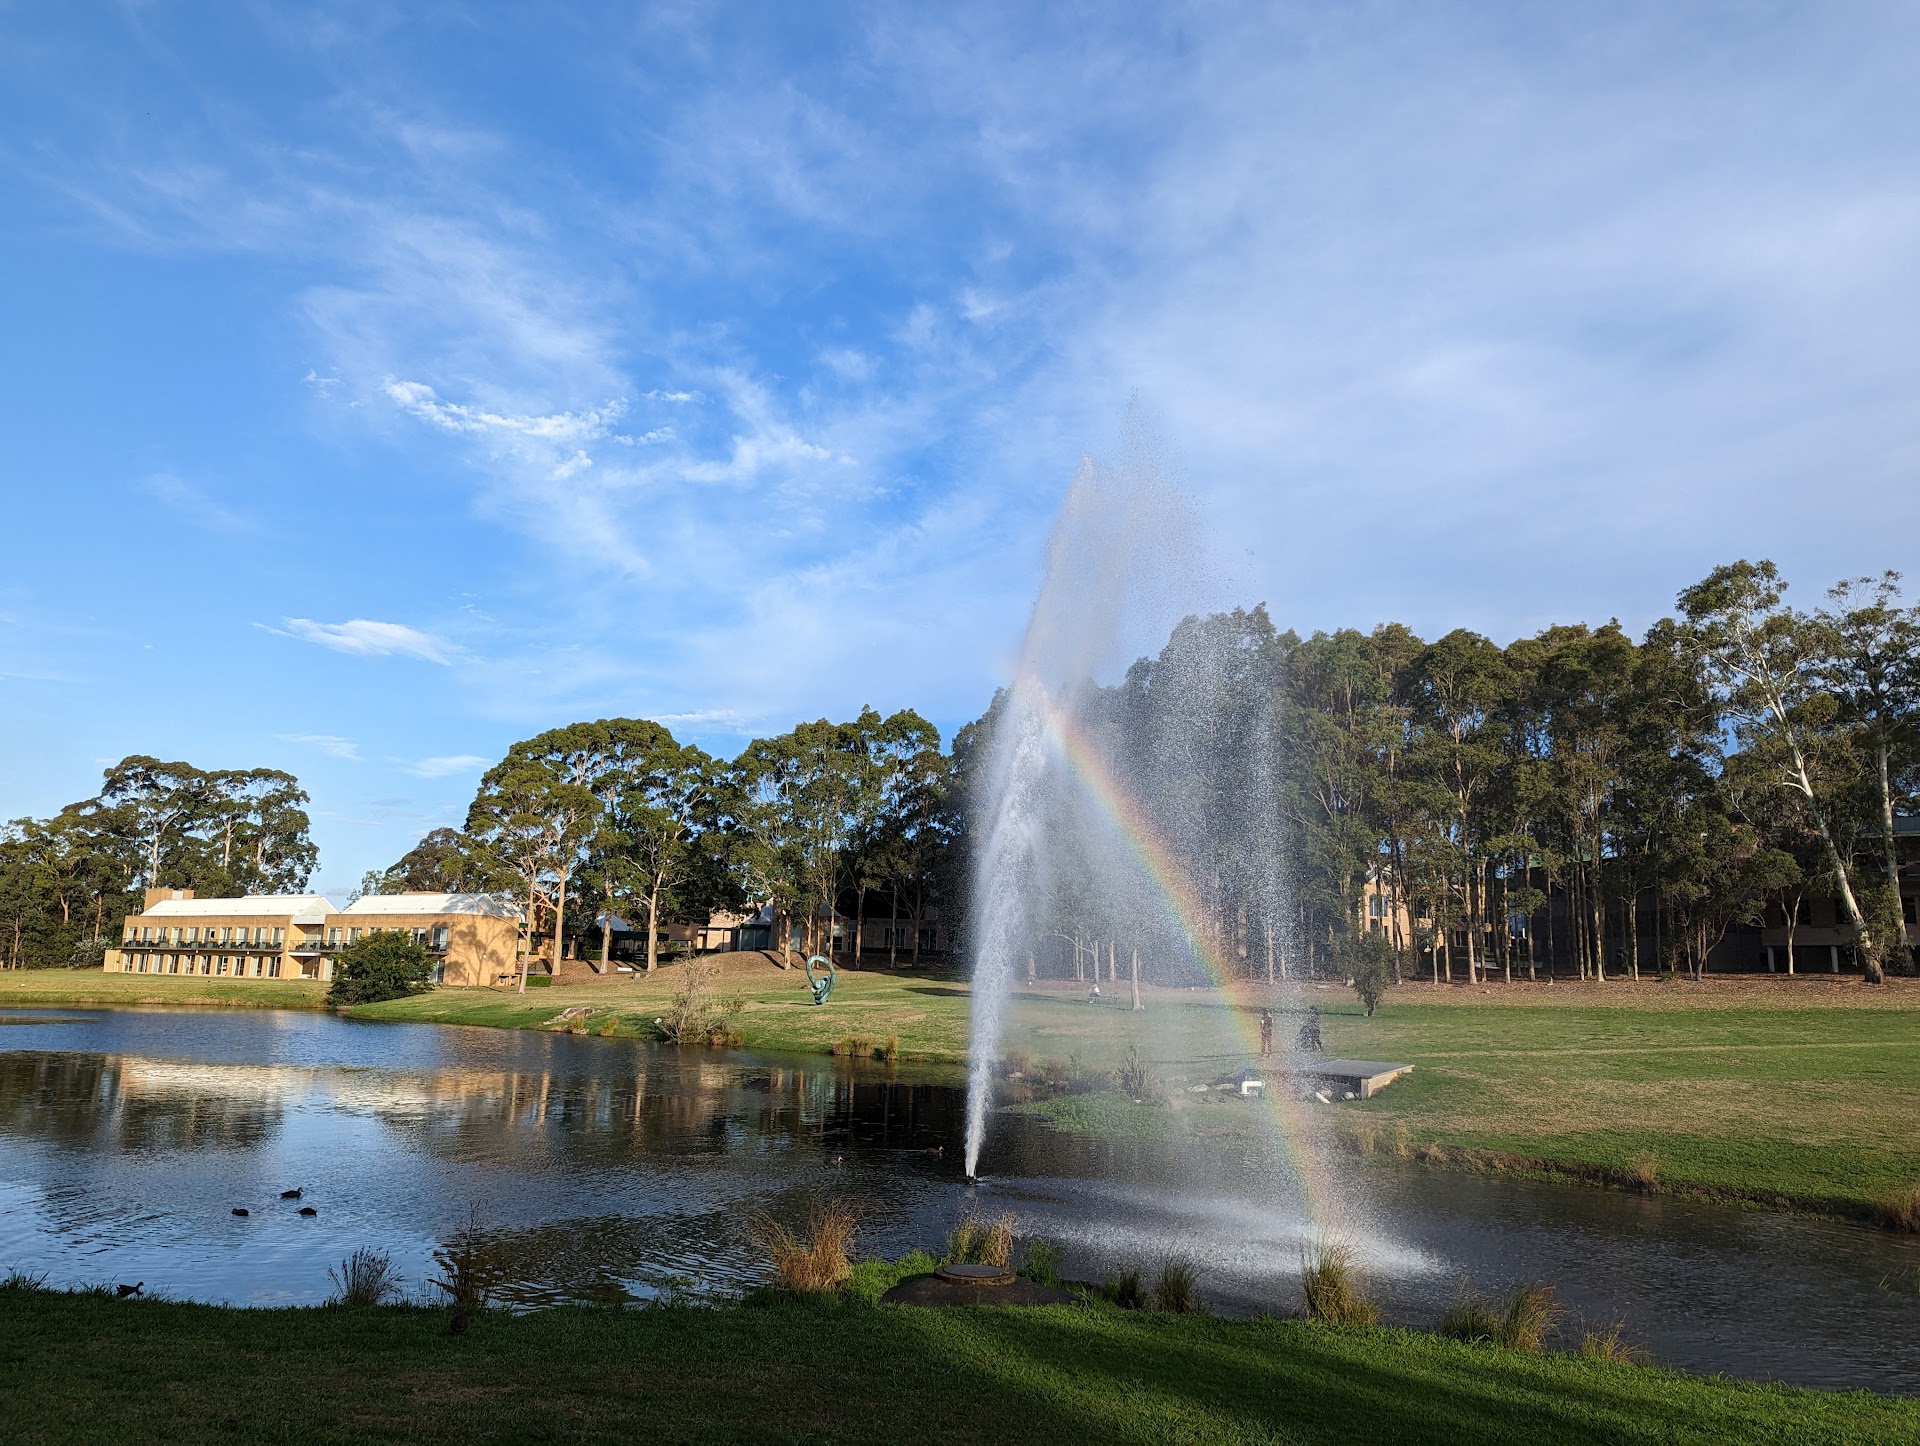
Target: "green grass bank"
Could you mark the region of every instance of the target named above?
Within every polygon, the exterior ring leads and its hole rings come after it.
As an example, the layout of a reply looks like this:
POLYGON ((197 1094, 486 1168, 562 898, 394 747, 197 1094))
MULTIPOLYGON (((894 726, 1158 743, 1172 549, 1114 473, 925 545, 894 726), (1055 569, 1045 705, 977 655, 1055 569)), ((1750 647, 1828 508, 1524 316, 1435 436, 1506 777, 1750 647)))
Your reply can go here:
POLYGON ((707 1308, 557 1309, 519 1317, 485 1312, 454 1337, 445 1311, 416 1308, 250 1310, 9 1290, 0 1294, 0 1388, 11 1442, 602 1440, 822 1442, 1112 1442, 1873 1443, 1920 1440, 1920 1403, 1859 1393, 1835 1394, 1687 1376, 1660 1369, 1472 1346, 1396 1329, 1336 1329, 1296 1321, 1235 1321, 1089 1308, 921 1310, 832 1299, 707 1308))

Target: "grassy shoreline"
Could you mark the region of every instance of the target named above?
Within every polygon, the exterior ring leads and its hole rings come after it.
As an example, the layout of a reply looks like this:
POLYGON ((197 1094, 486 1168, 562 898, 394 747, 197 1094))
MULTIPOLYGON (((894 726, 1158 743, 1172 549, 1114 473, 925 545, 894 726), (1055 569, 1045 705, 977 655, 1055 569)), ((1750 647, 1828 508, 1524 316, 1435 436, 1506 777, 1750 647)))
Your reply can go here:
POLYGON ((519 1316, 484 1311, 457 1337, 444 1311, 414 1307, 245 1309, 40 1292, 0 1291, 0 1399, 7 1400, 7 1436, 21 1442, 278 1439, 294 1442, 633 1438, 681 1441, 1011 1442, 1101 1439, 1125 1442, 1751 1442, 1860 1443, 1920 1438, 1920 1402, 1859 1392, 1829 1393, 1559 1355, 1505 1350, 1391 1328, 1333 1328, 1300 1321, 1235 1321, 1088 1307, 919 1309, 833 1299, 638 1309, 566 1307, 519 1316))
MULTIPOLYGON (((1063 1130, 1131 1136, 1170 1131, 1231 1140, 1268 1127, 1246 1102, 1190 1092, 1199 1083, 1252 1063, 1249 1026, 1258 1007, 1321 1009, 1327 1052, 1415 1063, 1415 1072, 1372 1100, 1328 1107, 1333 1139, 1358 1154, 1408 1158, 1428 1165, 1536 1175, 1629 1189, 1738 1201, 1915 1228, 1920 1220, 1920 985, 1903 979, 1878 990, 1817 979, 1497 987, 1493 990, 1405 986, 1370 1020, 1361 1015, 1349 991, 1326 987, 1291 997, 1150 989, 1141 1014, 1114 1003, 1092 1008, 1073 984, 1019 990, 1006 1037, 1009 1054, 1075 1091, 1028 1105, 1063 1130), (1098 1093, 1130 1048, 1145 1062, 1164 1104, 1143 1107, 1098 1093)), ((966 981, 930 972, 843 971, 831 1005, 813 1008, 798 971, 730 972, 721 987, 745 1002, 738 1024, 747 1049, 812 1055, 889 1046, 892 1058, 955 1073, 965 1056, 970 998, 966 981)), ((356 1018, 652 1037, 678 977, 671 967, 652 979, 528 991, 446 990, 350 1011, 356 1018)), ((325 986, 53 972, 0 977, 0 1006, 177 1003, 322 1008, 325 986)), ((1278 1012, 1279 1029, 1291 1032, 1298 1016, 1278 1012)))

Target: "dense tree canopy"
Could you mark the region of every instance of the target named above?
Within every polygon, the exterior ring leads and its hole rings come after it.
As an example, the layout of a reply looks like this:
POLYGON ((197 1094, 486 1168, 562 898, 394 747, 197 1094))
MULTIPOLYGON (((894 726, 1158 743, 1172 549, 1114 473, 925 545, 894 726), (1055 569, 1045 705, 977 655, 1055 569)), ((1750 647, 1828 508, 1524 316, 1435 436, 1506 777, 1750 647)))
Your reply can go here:
POLYGON ((189 887, 206 896, 287 891, 304 888, 318 857, 309 836, 308 798, 292 775, 272 769, 202 771, 192 765, 135 755, 106 770, 100 792, 45 819, 20 818, 0 828, 0 962, 11 968, 95 964, 146 886, 189 887))
MULTIPOLYGON (((1427 642, 1399 623, 1303 636, 1276 627, 1263 608, 1190 618, 1111 686, 1081 680, 1058 694, 1078 765, 1042 801, 1041 910, 1031 921, 1034 968, 1118 971, 1121 941, 1167 978, 1222 967, 1272 978, 1360 957, 1353 940, 1378 932, 1396 967, 1470 979, 1557 967, 1597 979, 1649 969, 1699 970, 1726 931, 1771 909, 1791 945, 1808 898, 1834 898, 1867 972, 1913 966, 1894 841, 1900 820, 1920 809, 1920 612, 1902 604, 1897 574, 1843 581, 1812 611, 1795 608, 1773 563, 1739 561, 1679 593, 1677 613, 1632 638, 1618 623, 1556 625, 1503 646, 1463 628, 1427 642)), ((942 748, 938 730, 911 710, 803 723, 720 762, 645 719, 604 719, 554 728, 514 745, 482 779, 462 830, 435 829, 365 888, 510 893, 525 908, 531 952, 595 954, 609 968, 616 919, 645 934, 648 970, 669 924, 705 922, 710 909, 766 910, 775 942, 832 952, 872 914, 886 918, 889 958, 917 961, 927 919, 955 938, 970 901, 970 862, 1004 698, 942 748)), ((277 770, 213 770, 137 755, 108 769, 99 792, 47 819, 19 819, 0 830, 0 958, 10 967, 90 963, 147 884, 190 886, 205 895, 303 888, 316 860, 298 780, 277 770)))

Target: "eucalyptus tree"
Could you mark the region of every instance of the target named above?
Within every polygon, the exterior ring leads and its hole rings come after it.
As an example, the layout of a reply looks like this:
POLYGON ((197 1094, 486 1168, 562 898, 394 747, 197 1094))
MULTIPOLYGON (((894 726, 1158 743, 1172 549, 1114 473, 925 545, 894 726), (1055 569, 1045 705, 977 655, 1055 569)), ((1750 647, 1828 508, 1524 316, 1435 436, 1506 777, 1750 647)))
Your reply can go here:
POLYGON ((279 770, 263 768, 247 770, 217 770, 205 776, 206 817, 199 821, 211 852, 217 851, 218 868, 242 893, 281 893, 304 888, 317 862, 317 851, 309 837, 308 796, 294 776, 279 770))
POLYGON ((131 755, 105 771, 102 787, 93 798, 72 806, 101 836, 116 840, 127 857, 130 887, 158 886, 167 867, 178 862, 193 825, 204 817, 212 801, 212 779, 207 773, 183 761, 166 762, 146 755, 131 755))
POLYGON ((714 827, 717 811, 717 764, 699 748, 678 743, 667 729, 654 721, 622 719, 596 725, 600 750, 587 784, 600 800, 598 822, 588 847, 584 882, 598 891, 602 904, 602 970, 609 966, 611 918, 617 909, 632 914, 643 910, 647 926, 646 973, 656 970, 662 913, 683 903, 680 885, 696 871, 700 837, 714 827))
POLYGON ((825 719, 799 725, 787 734, 752 741, 728 769, 727 815, 735 841, 733 861, 749 897, 766 901, 777 916, 807 909, 807 947, 813 952, 823 917, 830 950, 832 921, 855 829, 860 771, 864 760, 863 736, 882 721, 874 710, 866 707, 853 723, 832 723, 825 719))
POLYGON ((484 775, 468 814, 465 833, 477 846, 482 867, 496 879, 513 878, 526 896, 527 963, 520 971, 519 988, 524 991, 542 906, 554 916, 550 967, 557 975, 563 951, 568 887, 581 865, 583 852, 599 827, 602 802, 589 785, 596 773, 604 742, 596 724, 578 724, 546 732, 512 746, 503 760, 484 775))
POLYGON ((1778 744, 1782 757, 1781 785, 1804 801, 1836 889, 1853 928, 1868 982, 1883 980, 1880 943, 1855 890, 1849 859, 1853 839, 1839 829, 1838 797, 1818 785, 1816 751, 1837 703, 1822 685, 1820 644, 1814 622, 1785 604, 1786 585, 1772 561, 1741 561, 1720 567, 1679 595, 1678 603, 1725 712, 1733 721, 1746 745, 1764 741, 1778 744))
POLYGON ((1478 981, 1486 907, 1482 876, 1488 833, 1483 805, 1504 759, 1495 713, 1512 689, 1512 673, 1501 650, 1483 636, 1461 628, 1430 644, 1410 670, 1410 703, 1416 732, 1408 756, 1418 778, 1414 795, 1424 803, 1433 827, 1429 838, 1445 861, 1446 887, 1458 903, 1454 913, 1466 935, 1469 979, 1478 981))
POLYGON ((378 875, 371 893, 394 894, 406 892, 438 892, 461 893, 479 890, 485 886, 473 846, 464 833, 451 828, 441 827, 431 830, 398 860, 378 875))
POLYGON ((1900 902, 1895 816, 1897 795, 1903 804, 1912 798, 1911 777, 1920 756, 1920 609, 1900 606, 1900 575, 1890 570, 1879 577, 1844 580, 1829 591, 1830 606, 1815 612, 1815 675, 1839 704, 1841 721, 1857 736, 1874 802, 1883 884, 1873 891, 1879 898, 1878 921, 1897 949, 1893 957, 1905 973, 1913 969, 1913 952, 1900 902))

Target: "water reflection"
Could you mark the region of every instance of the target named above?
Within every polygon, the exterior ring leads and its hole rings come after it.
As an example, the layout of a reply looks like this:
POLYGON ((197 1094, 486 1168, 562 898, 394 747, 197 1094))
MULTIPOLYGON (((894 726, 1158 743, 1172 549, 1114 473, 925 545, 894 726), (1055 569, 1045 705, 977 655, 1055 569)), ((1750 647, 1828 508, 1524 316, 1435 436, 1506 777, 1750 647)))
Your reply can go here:
MULTIPOLYGON (((475 1220, 507 1303, 531 1306, 562 1299, 645 1300, 665 1290, 740 1288, 763 1274, 741 1225, 758 1208, 799 1216, 814 1195, 835 1194, 858 1204, 863 1249, 888 1254, 939 1242, 963 1208, 1012 1209, 1025 1229, 1063 1241, 1069 1271, 1091 1278, 1180 1250, 1196 1257, 1215 1308, 1292 1310, 1299 1247, 1308 1234, 1277 1162, 1257 1147, 1177 1149, 1151 1140, 1087 1141, 1007 1118, 996 1126, 977 1192, 958 1178, 964 1093, 940 1077, 849 1063, 659 1049, 623 1041, 423 1026, 370 1026, 320 1015, 152 1011, 1 1015, 0 1046, 0 1264, 47 1271, 58 1285, 135 1279, 176 1296, 248 1303, 315 1302, 328 1293, 327 1267, 361 1244, 392 1251, 412 1292, 427 1298, 447 1241, 475 1220)), ((1555 1281, 1574 1312, 1596 1327, 1624 1317, 1633 1337, 1673 1364, 1815 1383, 1920 1391, 1920 1368, 1907 1344, 1920 1329, 1920 1241, 1790 1217, 1545 1185, 1377 1167, 1353 1176, 1358 1232, 1389 1318, 1426 1324, 1443 1308, 1462 1272, 1488 1292, 1534 1278, 1555 1281)))

